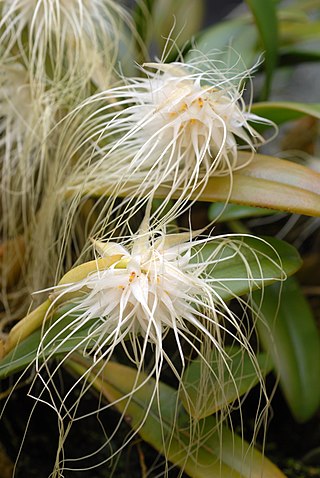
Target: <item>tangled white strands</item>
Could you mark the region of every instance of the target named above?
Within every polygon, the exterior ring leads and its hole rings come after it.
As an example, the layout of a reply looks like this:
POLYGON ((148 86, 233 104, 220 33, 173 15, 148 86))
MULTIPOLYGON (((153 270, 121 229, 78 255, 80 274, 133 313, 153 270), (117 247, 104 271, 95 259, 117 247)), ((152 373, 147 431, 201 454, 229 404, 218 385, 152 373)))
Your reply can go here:
MULTIPOLYGON (((135 42, 137 38, 130 16, 119 3, 112 0, 0 0, 0 105, 1 109, 0 128, 1 208, 0 228, 3 242, 23 239, 27 260, 24 264, 19 290, 27 293, 50 284, 53 280, 57 253, 51 253, 58 238, 51 233, 64 213, 62 202, 58 198, 57 185, 60 167, 60 157, 54 154, 59 138, 59 119, 95 90, 109 86, 113 78, 115 65, 121 43, 126 44, 130 31, 135 42), (38 265, 39 249, 38 245, 40 240, 48 251, 47 271, 40 278, 38 265)), ((4 258, 2 285, 5 303, 13 302, 7 309, 8 315, 15 307, 14 301, 7 301, 6 272, 12 270, 12 261, 4 258)))
MULTIPOLYGON (((50 148, 54 139, 52 134, 48 140, 49 132, 54 124, 59 106, 54 95, 49 91, 45 91, 44 85, 39 82, 34 82, 28 71, 21 63, 14 61, 0 62, 0 107, 1 111, 0 126, 0 159, 1 177, 0 181, 1 197, 1 210, 0 227, 2 240, 5 245, 7 241, 24 241, 27 237, 21 238, 29 229, 34 220, 39 201, 45 188, 45 180, 53 163, 49 164, 50 148)), ((16 258, 8 254, 3 257, 1 282, 2 288, 1 297, 6 305, 7 300, 2 294, 6 295, 6 276, 16 258)), ((35 289, 31 287, 30 292, 35 289)))
MULTIPOLYGON (((223 298, 223 293, 229 292, 229 298, 235 296, 227 283, 244 280, 243 276, 223 279, 215 277, 215 268, 233 257, 238 257, 243 265, 249 288, 275 278, 264 277, 260 264, 260 259, 267 256, 245 243, 240 236, 234 235, 192 240, 192 234, 186 233, 167 235, 164 229, 156 231, 150 229, 146 216, 136 236, 122 242, 94 242, 95 249, 104 260, 110 260, 109 266, 100 267, 97 258, 96 269, 80 281, 57 286, 51 295, 52 309, 67 305, 68 311, 63 311, 44 330, 37 354, 36 365, 36 379, 40 379, 52 398, 55 394, 61 405, 52 399, 51 405, 56 409, 60 420, 61 443, 65 442, 68 431, 64 430, 63 423, 65 419, 70 423, 82 418, 76 415, 80 399, 92 385, 91 373, 103 373, 104 364, 110 360, 119 345, 137 368, 138 374, 144 370, 149 346, 153 350, 154 364, 148 372, 148 377, 154 376, 156 383, 152 397, 155 398, 163 364, 167 362, 182 387, 181 376, 186 364, 184 345, 189 347, 207 364, 209 371, 208 355, 215 349, 223 365, 227 365, 223 348, 224 338, 228 336, 248 352, 254 364, 256 359, 249 341, 252 330, 246 331, 241 322, 231 310, 223 298), (93 365, 87 369, 77 383, 84 381, 80 396, 73 405, 66 404, 74 387, 62 398, 60 392, 54 385, 53 379, 61 364, 49 371, 47 362, 63 346, 74 339, 78 342, 65 356, 62 363, 75 351, 80 350, 93 358, 93 365), (178 368, 166 351, 164 341, 169 331, 173 334, 180 364, 178 368), (249 253, 256 263, 258 272, 252 275, 250 263, 246 261, 249 253), (63 324, 66 319, 72 319, 67 328, 63 324), (85 329, 85 336, 80 334, 85 329)), ((280 258, 276 255, 269 260, 282 273, 280 258)), ((129 397, 146 383, 147 379, 141 384, 138 379, 129 397)), ((244 314, 249 306, 245 300, 243 306, 244 314)), ((99 410, 112 406, 99 404, 99 410)), ((264 381, 257 365, 259 380, 264 381)), ((45 401, 41 393, 38 399, 45 401)))
MULTIPOLYGON (((29 189, 34 186, 34 181, 28 181, 33 177, 35 168, 40 168, 44 161, 41 155, 46 148, 46 140, 54 123, 55 113, 58 107, 52 94, 45 92, 44 85, 40 83, 35 84, 26 69, 18 61, 0 65, 0 106, 1 110, 0 129, 1 136, 0 140, 2 171, 2 180, 18 178, 22 178, 26 186, 20 185, 20 189, 15 192, 22 193, 24 188, 29 189)), ((38 174, 42 176, 39 170, 38 174)))
MULTIPOLYGON (((15 284, 16 293, 10 296, 10 286, 7 277, 16 268, 17 254, 5 254, 2 259, 1 276, 1 298, 6 310, 6 316, 16 318, 21 315, 22 297, 47 284, 38 267, 39 246, 37 242, 37 236, 42 227, 46 229, 43 235, 48 231, 47 225, 42 225, 42 216, 37 213, 42 205, 44 197, 50 195, 50 201, 46 205, 47 214, 56 212, 54 192, 56 188, 56 171, 59 171, 59 159, 53 154, 58 138, 58 129, 52 130, 61 113, 63 98, 59 98, 54 89, 47 89, 45 83, 35 80, 27 69, 19 62, 13 60, 0 62, 0 165, 1 171, 0 186, 1 194, 0 198, 1 206, 0 229, 3 243, 13 250, 20 250, 19 259, 21 273, 16 274, 15 284), (20 242, 25 253, 21 254, 20 242)), ((52 235, 41 243, 46 247, 47 242, 52 249, 52 235)))
MULTIPOLYGON (((256 147, 264 142, 262 136, 251 126, 250 122, 271 123, 253 114, 247 109, 242 96, 245 79, 250 72, 241 72, 229 78, 228 73, 219 62, 201 58, 190 64, 179 62, 167 64, 161 62, 145 64, 141 69, 143 78, 125 78, 123 86, 112 88, 89 98, 67 120, 65 130, 67 136, 61 156, 76 158, 77 164, 71 173, 67 187, 70 194, 89 192, 99 195, 126 196, 126 202, 131 204, 133 195, 140 204, 154 195, 161 187, 166 197, 159 212, 163 211, 171 198, 177 199, 166 220, 186 209, 188 200, 198 198, 211 176, 230 176, 230 192, 232 188, 232 173, 251 162, 256 147), (239 160, 238 149, 248 149, 252 154, 246 162, 239 160)), ((128 215, 131 210, 128 204, 124 216, 128 215)))
POLYGON ((36 79, 41 80, 46 78, 54 83, 63 80, 65 84, 74 84, 75 88, 85 85, 89 79, 98 84, 104 75, 103 85, 108 85, 110 78, 118 53, 121 30, 132 23, 127 13, 118 3, 111 0, 1 0, 0 5, 1 19, 0 23, 2 56, 14 56, 18 54, 36 79))

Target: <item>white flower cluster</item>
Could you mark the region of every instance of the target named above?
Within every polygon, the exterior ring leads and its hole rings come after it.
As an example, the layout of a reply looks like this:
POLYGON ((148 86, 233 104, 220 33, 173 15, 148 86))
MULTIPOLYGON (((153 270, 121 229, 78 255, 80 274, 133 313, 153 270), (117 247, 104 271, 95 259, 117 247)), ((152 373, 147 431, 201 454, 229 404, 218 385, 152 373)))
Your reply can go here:
MULTIPOLYGON (((149 212, 144 219, 138 231, 131 239, 122 243, 93 241, 94 247, 100 258, 110 258, 110 265, 100 268, 97 261, 96 267, 83 279, 58 285, 51 294, 52 308, 62 304, 69 304, 67 312, 62 314, 59 320, 52 323, 45 335, 39 348, 39 362, 46 357, 47 349, 52 353, 52 340, 47 346, 47 333, 51 336, 55 329, 69 315, 74 316, 72 327, 64 341, 72 340, 83 327, 89 327, 90 331, 85 341, 96 362, 110 357, 117 345, 121 344, 126 349, 126 341, 131 341, 133 353, 131 358, 139 368, 143 362, 146 346, 149 342, 155 347, 156 367, 160 369, 165 355, 163 340, 169 331, 173 331, 181 362, 184 366, 185 361, 182 342, 187 341, 199 355, 205 346, 222 348, 221 331, 230 325, 235 329, 234 338, 247 349, 248 343, 237 318, 224 300, 222 292, 232 294, 227 288, 228 279, 214 278, 214 266, 236 257, 244 270, 248 269, 246 278, 243 271, 239 277, 232 277, 233 282, 247 280, 250 288, 256 283, 272 278, 263 276, 263 271, 252 276, 246 259, 249 249, 257 271, 259 271, 260 253, 249 247, 240 235, 228 235, 194 239, 190 233, 166 234, 165 229, 154 230, 149 226, 149 212), (140 337, 145 345, 141 346, 140 337)), ((281 264, 274 264, 278 270, 281 277, 281 264)))
MULTIPOLYGON (((41 81, 45 79, 52 82, 63 82, 65 89, 69 89, 73 81, 78 89, 90 79, 102 78, 100 71, 104 71, 106 78, 111 73, 117 57, 121 22, 130 22, 129 18, 124 9, 112 0, 1 0, 0 5, 1 11, 0 28, 1 34, 0 38, 4 57, 12 55, 12 51, 20 51, 23 60, 34 77, 41 81), (28 49, 25 45, 24 37, 28 38, 28 49)), ((105 78, 104 85, 109 84, 105 78)))
POLYGON ((77 163, 70 173, 69 180, 65 187, 69 193, 81 195, 90 191, 96 194, 109 196, 110 200, 106 202, 106 211, 115 196, 125 197, 126 209, 119 221, 126 222, 126 217, 160 192, 165 198, 157 212, 160 217, 171 199, 176 200, 163 220, 168 221, 185 211, 190 205, 189 201, 199 198, 210 177, 228 176, 231 192, 233 173, 251 163, 255 148, 264 142, 263 137, 252 127, 251 122, 264 123, 269 122, 249 112, 242 97, 243 84, 248 72, 240 73, 233 78, 228 78, 227 73, 217 68, 213 60, 209 62, 210 73, 204 71, 200 60, 194 64, 179 62, 167 64, 161 62, 145 64, 141 69, 142 77, 124 79, 124 84, 104 91, 87 99, 67 118, 65 130, 66 138, 70 139, 61 155, 67 158, 77 157, 77 163), (238 149, 247 149, 250 153, 245 161, 239 160, 238 149))
MULTIPOLYGON (((61 133, 60 120, 72 110, 92 92, 108 87, 114 80, 116 63, 121 41, 125 44, 129 35, 124 39, 124 32, 133 31, 133 23, 123 6, 112 0, 0 0, 0 170, 1 208, 0 229, 3 242, 18 238, 24 241, 28 265, 24 270, 21 289, 28 293, 52 282, 59 259, 58 238, 51 231, 59 229, 58 236, 63 229, 62 217, 66 217, 65 210, 57 198, 61 186, 60 173, 63 169, 61 158, 56 154, 61 133), (43 273, 45 281, 41 280, 37 271, 39 256, 38 240, 44 244, 44 262, 50 264, 51 274, 43 273), (45 208, 49 214, 42 213, 45 208)), ((11 270, 12 266, 4 258, 4 270, 11 270)))
POLYGON ((80 328, 96 319, 95 323, 92 327, 91 334, 95 342, 92 349, 96 360, 109 355, 116 345, 130 339, 135 353, 134 360, 138 367, 142 359, 137 347, 139 335, 156 347, 156 357, 163 354, 162 342, 167 332, 173 329, 182 362, 184 358, 180 342, 182 337, 188 338, 190 325, 197 328, 202 334, 210 336, 210 323, 215 324, 217 301, 210 281, 206 281, 205 269, 212 261, 212 257, 204 263, 197 261, 196 247, 203 246, 206 240, 193 240, 186 233, 167 235, 162 231, 148 231, 146 220, 128 247, 112 242, 94 242, 95 249, 103 257, 118 257, 112 266, 92 273, 83 280, 60 287, 53 293, 54 301, 60 302, 71 293, 79 292, 77 302, 70 313, 78 313, 74 323, 76 328, 71 332, 71 336, 80 328), (204 326, 203 321, 209 322, 204 326))

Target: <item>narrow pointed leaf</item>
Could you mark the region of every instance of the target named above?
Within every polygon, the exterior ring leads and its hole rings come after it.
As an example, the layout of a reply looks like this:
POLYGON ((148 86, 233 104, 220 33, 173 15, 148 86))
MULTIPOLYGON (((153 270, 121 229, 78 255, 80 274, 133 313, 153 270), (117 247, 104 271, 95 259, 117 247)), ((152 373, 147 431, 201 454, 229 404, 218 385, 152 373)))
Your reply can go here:
MULTIPOLYGON (((196 191, 193 196, 200 200, 210 202, 225 202, 228 198, 231 203, 253 206, 313 216, 320 216, 320 173, 295 163, 268 156, 256 154, 254 159, 250 165, 234 173, 231 186, 230 178, 226 177, 210 178, 205 188, 198 192, 196 191)), ((158 189, 157 197, 166 197, 165 190, 158 189)), ((239 157, 246 158, 249 153, 240 153, 239 157)), ((178 191, 174 197, 178 197, 178 191)))
POLYGON ((193 361, 187 368, 183 376, 183 387, 180 394, 181 400, 189 414, 196 418, 204 418, 226 408, 229 404, 238 400, 262 380, 265 375, 272 369, 271 364, 267 354, 259 354, 255 357, 249 355, 248 351, 242 349, 238 346, 234 346, 230 347, 226 347, 224 351, 226 355, 222 361, 221 352, 217 351, 213 352, 210 364, 211 370, 209 371, 207 365, 199 358, 193 361))
POLYGON ((265 349, 270 353, 280 380, 280 384, 289 406, 297 421, 303 422, 311 418, 320 405, 320 339, 316 324, 309 306, 302 293, 297 282, 292 278, 284 284, 282 290, 277 283, 265 289, 262 299, 260 291, 255 292, 254 296, 257 306, 263 315, 263 319, 257 322, 258 331, 265 349))
MULTIPOLYGON (((154 378, 148 378, 145 384, 132 393, 132 389, 147 379, 142 372, 137 379, 137 370, 112 362, 107 362, 104 367, 102 379, 101 374, 93 381, 93 385, 123 414, 130 425, 144 440, 165 455, 166 459, 183 468, 191 478, 262 478, 285 478, 281 471, 266 458, 225 427, 220 425, 212 416, 200 422, 197 428, 201 431, 199 436, 190 435, 189 419, 180 402, 176 390, 161 382, 156 384, 154 378), (158 398, 154 398, 154 388, 158 387, 158 398)), ((82 362, 69 362, 68 366, 75 372, 81 375, 89 365, 82 362)))
POLYGON ((242 206, 231 204, 215 203, 210 205, 208 212, 208 216, 210 221, 216 220, 218 222, 224 222, 255 217, 266 216, 276 214, 273 210, 256 207, 246 206, 242 206))
POLYGON ((276 66, 278 51, 278 25, 276 13, 276 8, 273 0, 245 0, 250 9, 254 17, 260 36, 262 47, 265 53, 265 60, 266 78, 263 96, 267 98, 269 94, 273 72, 276 66))
POLYGON ((320 103, 308 103, 290 102, 264 102, 256 103, 252 105, 251 111, 259 116, 267 118, 279 125, 285 122, 294 120, 298 119, 303 116, 308 115, 320 119, 320 103))

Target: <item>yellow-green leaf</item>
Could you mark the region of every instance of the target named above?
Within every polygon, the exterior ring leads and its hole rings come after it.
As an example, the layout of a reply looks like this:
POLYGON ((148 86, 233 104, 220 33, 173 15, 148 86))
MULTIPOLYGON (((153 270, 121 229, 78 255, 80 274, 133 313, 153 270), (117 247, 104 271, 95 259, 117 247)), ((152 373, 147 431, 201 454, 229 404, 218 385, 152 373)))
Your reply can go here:
MULTIPOLYGON (((320 173, 314 171, 301 165, 274 157, 256 154, 251 164, 233 174, 232 183, 229 177, 210 178, 204 189, 192 195, 201 201, 214 202, 224 202, 228 199, 232 203, 259 207, 313 216, 320 216, 320 173)), ((166 191, 159 189, 156 196, 166 198, 166 191)), ((248 159, 248 153, 239 153, 239 158, 248 159)), ((173 197, 179 197, 178 190, 173 197)))
POLYGON ((299 42, 303 40, 320 39, 320 21, 315 21, 311 22, 280 22, 280 33, 281 43, 295 43, 299 42))
MULTIPOLYGON (((146 375, 141 372, 138 377, 136 369, 112 362, 108 362, 92 383, 119 412, 125 414, 125 418, 132 428, 148 443, 165 455, 166 459, 178 466, 182 467, 191 478, 262 478, 285 478, 281 471, 265 457, 224 426, 218 423, 212 416, 200 421, 198 425, 199 435, 197 436, 190 425, 190 419, 180 401, 176 390, 161 382, 157 383, 158 393, 154 395, 156 385, 154 379, 149 377, 146 382, 146 375), (133 387, 137 390, 132 394, 133 387)), ((68 367, 79 375, 83 374, 92 363, 80 359, 68 361, 68 367)))

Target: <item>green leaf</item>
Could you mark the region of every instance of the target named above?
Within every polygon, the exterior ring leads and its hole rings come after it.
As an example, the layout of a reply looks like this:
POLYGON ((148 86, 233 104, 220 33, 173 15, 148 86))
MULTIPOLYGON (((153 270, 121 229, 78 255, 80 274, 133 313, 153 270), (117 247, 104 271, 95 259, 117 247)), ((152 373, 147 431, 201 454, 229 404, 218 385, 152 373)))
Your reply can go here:
MULTIPOLYGON (((137 377, 137 371, 129 367, 112 362, 107 362, 104 367, 102 379, 101 371, 91 384, 122 414, 134 430, 148 443, 165 455, 166 459, 179 466, 192 478, 207 478, 211 477, 230 478, 285 478, 281 471, 266 458, 240 438, 218 422, 212 416, 200 421, 197 426, 198 436, 190 425, 190 420, 179 400, 176 390, 161 382, 155 383, 154 379, 142 373, 137 377), (157 386, 158 394, 153 396, 157 386), (135 387, 136 391, 131 393, 135 387)), ((68 361, 68 367, 74 372, 81 376, 91 364, 80 359, 76 361, 68 361)))
POLYGON ((257 207, 246 206, 242 206, 231 204, 219 203, 215 203, 210 205, 208 212, 208 216, 210 221, 224 222, 248 218, 272 215, 275 213, 273 210, 257 207))
POLYGON ((150 24, 151 14, 154 4, 156 0, 142 0, 136 4, 133 10, 133 19, 134 19, 137 32, 143 41, 146 42, 148 41, 148 33, 150 28, 150 24))
POLYGON ((152 14, 153 20, 152 24, 153 42, 153 49, 157 43, 160 57, 169 37, 174 38, 174 40, 167 49, 166 53, 170 53, 169 57, 175 60, 177 56, 194 35, 199 31, 203 22, 204 8, 204 0, 197 0, 195 3, 194 0, 156 0, 153 5, 152 14), (173 47, 172 51, 168 51, 173 47))
POLYGON ((193 361, 187 368, 183 376, 183 387, 180 393, 181 400, 189 414, 196 418, 204 418, 213 414, 222 409, 226 409, 228 405, 240 399, 240 397, 250 391, 271 369, 271 364, 266 354, 258 354, 256 357, 240 347, 235 345, 224 349, 225 354, 222 360, 221 351, 215 350, 212 354, 212 359, 210 363, 211 370, 208 369, 208 365, 199 358, 193 361))
MULTIPOLYGON (((269 156, 257 154, 238 152, 238 166, 251 161, 249 165, 233 173, 232 177, 213 177, 208 180, 205 187, 201 186, 190 193, 190 198, 207 202, 229 202, 237 204, 271 209, 313 216, 320 216, 320 174, 296 163, 269 156)), ((168 185, 157 188, 154 197, 158 199, 168 198, 168 185)), ((99 197, 108 195, 112 192, 104 187, 93 191, 83 191, 85 193, 99 197)), ((172 199, 181 198, 181 190, 177 189, 172 195, 172 199)), ((134 196, 134 192, 137 188, 134 183, 128 183, 128 188, 134 196)), ((119 195, 124 196, 125 192, 119 195)), ((185 195, 189 191, 184 191, 185 195)))
POLYGON ((312 116, 320 120, 320 103, 312 103, 280 102, 261 102, 253 104, 251 109, 252 113, 253 113, 271 120, 277 124, 281 124, 288 121, 292 121, 300 118, 306 115, 312 116))
POLYGON ((226 65, 230 70, 230 75, 232 78, 232 71, 236 71, 239 67, 239 57, 244 71, 253 66, 256 62, 259 56, 255 46, 257 37, 257 33, 255 28, 248 19, 238 18, 238 19, 221 22, 200 33, 197 38, 195 50, 190 50, 184 59, 188 63, 199 57, 199 51, 206 56, 210 57, 214 53, 219 51, 219 62, 215 63, 218 68, 220 63, 224 70, 226 65))
POLYGON ((289 45, 281 48, 280 53, 280 65, 297 65, 306 62, 316 62, 320 61, 319 41, 305 41, 293 45, 289 45))
POLYGON ((320 404, 320 339, 316 324, 309 306, 302 293, 297 282, 292 278, 285 282, 282 288, 277 284, 267 287, 263 293, 255 291, 254 296, 257 306, 263 315, 263 319, 257 322, 257 328, 264 347, 271 355, 277 373, 280 379, 280 384, 292 413, 297 421, 303 422, 311 418, 318 408, 320 404))
POLYGON ((263 49, 265 52, 265 62, 266 78, 263 95, 264 99, 268 97, 271 86, 272 76, 277 63, 278 49, 278 25, 276 13, 276 8, 273 0, 246 0, 247 3, 254 17, 260 36, 263 49))
POLYGON ((314 39, 319 40, 320 38, 320 21, 315 21, 311 22, 307 21, 305 22, 280 22, 280 38, 282 44, 293 44, 300 43, 301 41, 314 39))
POLYGON ((217 261, 214 265, 206 268, 206 273, 210 275, 214 281, 214 288, 221 299, 226 300, 246 294, 262 286, 284 278, 284 274, 291 275, 299 269, 302 263, 299 254, 295 248, 283 241, 273 238, 239 237, 238 251, 236 253, 234 248, 227 245, 221 249, 221 244, 217 243, 208 244, 200 250, 204 260, 215 251, 218 246, 219 252, 216 256, 217 261))

